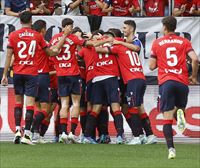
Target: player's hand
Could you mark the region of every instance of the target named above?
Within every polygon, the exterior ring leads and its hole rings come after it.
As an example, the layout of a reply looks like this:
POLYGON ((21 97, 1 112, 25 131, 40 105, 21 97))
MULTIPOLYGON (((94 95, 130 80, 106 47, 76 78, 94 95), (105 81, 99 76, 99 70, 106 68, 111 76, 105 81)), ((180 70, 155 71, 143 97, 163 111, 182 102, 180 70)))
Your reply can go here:
POLYGON ((180 9, 182 14, 183 13, 184 13, 186 9, 186 5, 188 4, 183 4, 185 5, 182 5, 180 9))
POLYGON ((192 14, 194 14, 195 9, 195 5, 193 5, 190 9, 189 13, 192 14))
POLYGON ((189 79, 190 84, 194 85, 199 84, 199 83, 196 77, 190 76, 189 79))
POLYGON ((2 87, 3 86, 7 86, 8 84, 8 80, 7 76, 3 76, 1 82, 2 87))

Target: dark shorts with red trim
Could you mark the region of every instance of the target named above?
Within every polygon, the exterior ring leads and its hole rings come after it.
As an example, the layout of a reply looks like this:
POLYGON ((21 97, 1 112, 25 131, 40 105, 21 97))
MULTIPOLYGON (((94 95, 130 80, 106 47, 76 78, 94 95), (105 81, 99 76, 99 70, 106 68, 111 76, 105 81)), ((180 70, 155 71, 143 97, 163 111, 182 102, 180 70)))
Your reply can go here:
POLYGON ((128 106, 129 107, 137 107, 141 106, 142 103, 143 105, 143 100, 146 88, 146 81, 143 79, 133 79, 129 81, 128 82, 126 88, 126 98, 128 106))
POLYGON ((14 74, 13 79, 14 88, 16 96, 17 95, 24 95, 28 96, 35 97, 37 93, 37 82, 38 76, 26 75, 18 74, 14 74))
POLYGON ((173 110, 175 107, 180 108, 185 108, 187 104, 188 98, 189 89, 188 86, 179 82, 171 80, 164 82, 163 84, 159 86, 159 101, 160 111, 163 112, 173 110))
POLYGON ((100 81, 96 81, 98 82, 93 83, 92 90, 92 95, 91 100, 92 104, 105 104, 118 103, 120 102, 120 90, 119 86, 118 79, 117 77, 113 77, 100 81))
POLYGON ((58 76, 58 93, 60 97, 64 97, 69 96, 72 94, 79 95, 81 95, 82 91, 82 80, 80 76, 79 75, 77 76, 58 76))

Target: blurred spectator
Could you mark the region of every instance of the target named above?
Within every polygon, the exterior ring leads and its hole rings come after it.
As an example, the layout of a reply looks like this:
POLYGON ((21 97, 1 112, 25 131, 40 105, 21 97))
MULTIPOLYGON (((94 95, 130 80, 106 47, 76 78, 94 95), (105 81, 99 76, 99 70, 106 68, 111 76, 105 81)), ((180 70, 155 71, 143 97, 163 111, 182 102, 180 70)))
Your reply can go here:
POLYGON ((187 16, 200 15, 200 0, 174 0, 174 6, 173 15, 176 16, 187 16))
POLYGON ((154 17, 157 16, 163 17, 165 14, 165 7, 168 6, 168 0, 144 0, 144 16, 154 17))
POLYGON ((54 5, 54 13, 52 14, 57 15, 62 15, 62 7, 60 3, 56 2, 54 5))
POLYGON ((30 10, 30 5, 29 0, 5 0, 5 14, 9 16, 14 16, 18 17, 20 13, 26 10, 30 10))
POLYGON ((81 15, 80 8, 81 7, 79 7, 83 0, 62 0, 62 6, 63 14, 66 15, 81 15))
POLYGON ((31 0, 30 7, 32 14, 37 15, 52 15, 54 11, 54 0, 31 0))
POLYGON ((110 13, 112 11, 112 7, 109 5, 111 4, 110 0, 85 0, 84 11, 85 9, 86 14, 90 15, 99 16, 107 16, 109 12, 110 13))
POLYGON ((112 5, 113 9, 112 12, 112 16, 136 16, 136 14, 140 12, 141 8, 140 9, 140 5, 138 1, 139 0, 112 0, 112 5))

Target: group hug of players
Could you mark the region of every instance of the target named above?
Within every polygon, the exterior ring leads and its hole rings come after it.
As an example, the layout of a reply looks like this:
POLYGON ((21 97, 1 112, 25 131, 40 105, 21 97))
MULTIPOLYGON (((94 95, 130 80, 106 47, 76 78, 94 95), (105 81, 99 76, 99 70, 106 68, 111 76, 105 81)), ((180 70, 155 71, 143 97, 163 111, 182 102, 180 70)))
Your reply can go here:
MULTIPOLYGON (((119 29, 111 28, 107 32, 97 31, 93 32, 90 37, 86 35, 77 27, 73 28, 73 20, 69 18, 62 19, 62 30, 59 34, 54 35, 48 44, 44 39, 46 31, 46 22, 42 20, 38 20, 32 24, 32 17, 30 12, 23 12, 20 16, 20 20, 22 24, 22 28, 13 32, 9 35, 7 55, 2 82, 3 85, 7 85, 7 75, 8 69, 11 63, 12 56, 14 55, 13 66, 14 75, 13 79, 16 102, 14 112, 16 128, 14 143, 19 144, 19 143, 33 145, 33 142, 45 143, 43 138, 48 128, 49 122, 55 107, 59 107, 55 125, 56 129, 56 141, 67 143, 89 143, 93 144, 110 142, 108 126, 108 108, 112 115, 117 133, 116 138, 116 144, 123 144, 125 141, 122 115, 124 115, 133 135, 132 139, 126 143, 131 145, 144 144, 152 144, 157 142, 156 138, 153 134, 149 118, 144 108, 143 100, 146 87, 146 83, 140 58, 141 41, 134 36, 136 25, 133 20, 127 20, 122 24, 123 36, 119 29), (22 138, 21 123, 24 95, 26 95, 26 110, 24 134, 22 138), (79 117, 82 130, 82 134, 79 140, 75 135, 76 129, 79 121, 79 117), (67 125, 70 118, 71 128, 69 134, 67 131, 67 125), (99 140, 96 140, 96 129, 97 127, 99 140)), ((176 81, 176 74, 169 68, 162 65, 166 72, 158 72, 165 75, 159 79, 159 84, 166 82, 165 73, 168 75, 169 80, 176 81), (172 79, 170 80, 170 73, 172 73, 172 79)), ((152 59, 150 63, 150 69, 158 68, 154 61, 158 59, 159 48, 158 44, 153 44, 152 51, 152 59)), ((183 95, 180 102, 176 101, 175 103, 182 103, 179 107, 185 107, 187 102, 184 98, 188 93, 187 83, 180 81, 184 86, 180 87, 183 95)), ((170 102, 167 104, 161 100, 160 108, 162 112, 169 111, 171 107, 179 106, 170 102)), ((184 130, 185 123, 183 111, 179 110, 180 115, 178 124, 180 129, 184 130)), ((187 52, 193 51, 189 42, 185 40, 187 52)), ((176 58, 172 58, 175 60, 167 60, 168 64, 175 64, 176 58)), ((184 79, 186 78, 186 71, 188 69, 183 67, 184 79)), ((176 50, 171 46, 169 53, 176 50)), ((170 124, 171 120, 167 119, 165 124, 170 124)), ((174 99, 172 93, 169 97, 162 97, 174 99)), ((167 137, 172 135, 166 135, 166 140, 171 139, 167 137)), ((183 42, 183 38, 177 36, 174 38, 180 38, 183 42)), ((195 76, 191 81, 196 82, 195 76)), ((172 143, 169 149, 174 148, 172 143)), ((162 86, 166 93, 165 86, 162 86)))

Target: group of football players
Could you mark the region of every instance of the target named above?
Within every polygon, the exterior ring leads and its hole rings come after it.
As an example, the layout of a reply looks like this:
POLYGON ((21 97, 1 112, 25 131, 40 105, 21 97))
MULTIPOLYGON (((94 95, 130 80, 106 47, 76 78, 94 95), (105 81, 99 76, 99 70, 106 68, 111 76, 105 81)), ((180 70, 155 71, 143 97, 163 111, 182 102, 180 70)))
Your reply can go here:
MULTIPOLYGON (((93 144, 110 142, 108 126, 109 116, 108 111, 111 113, 117 133, 116 138, 116 143, 133 145, 144 144, 152 144, 157 142, 157 138, 153 134, 149 118, 144 108, 143 100, 146 88, 146 82, 140 58, 140 52, 142 45, 139 39, 135 36, 136 24, 133 20, 127 20, 122 23, 123 38, 122 33, 119 29, 111 28, 105 32, 98 30, 89 35, 84 34, 79 27, 73 28, 73 20, 69 18, 62 19, 62 31, 52 37, 49 43, 44 40, 44 36, 46 32, 46 22, 43 20, 38 20, 32 24, 32 16, 30 12, 26 11, 20 15, 20 20, 22 24, 22 28, 9 34, 9 37, 6 61, 2 81, 3 85, 8 85, 7 74, 13 55, 14 55, 13 67, 14 75, 13 79, 16 102, 14 112, 16 128, 14 143, 28 144, 33 145, 33 142, 44 143, 43 137, 47 130, 53 112, 57 106, 59 111, 56 117, 56 141, 67 143, 88 143, 93 144), (24 95, 26 95, 26 110, 24 134, 21 139, 21 123, 24 95), (132 132, 132 137, 130 141, 126 142, 123 125, 123 116, 124 116, 132 132), (82 131, 82 135, 78 140, 75 134, 80 117, 82 131), (71 120, 71 128, 68 134, 67 129, 68 120, 71 120), (96 139, 96 127, 98 131, 98 142, 96 139)), ((183 131, 185 127, 184 110, 187 103, 188 89, 188 77, 186 63, 186 54, 191 58, 193 70, 190 79, 190 83, 197 84, 198 59, 189 41, 174 34, 176 27, 176 19, 171 16, 162 19, 164 37, 156 40, 153 44, 151 54, 150 65, 150 69, 153 70, 158 67, 158 74, 160 101, 160 110, 164 115, 164 126, 163 130, 169 150, 169 158, 175 158, 175 151, 173 142, 172 125, 173 117, 177 112, 177 117, 178 128, 183 131)))

